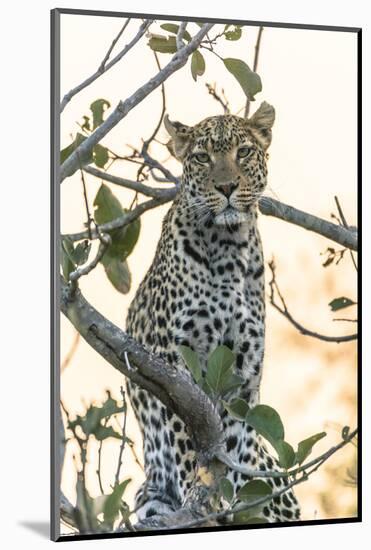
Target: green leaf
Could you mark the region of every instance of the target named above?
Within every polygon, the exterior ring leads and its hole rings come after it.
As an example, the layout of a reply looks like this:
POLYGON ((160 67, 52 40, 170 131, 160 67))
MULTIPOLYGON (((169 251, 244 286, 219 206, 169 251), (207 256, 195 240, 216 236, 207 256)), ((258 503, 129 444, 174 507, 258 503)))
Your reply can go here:
POLYGON ((330 306, 332 312, 333 311, 337 311, 356 304, 354 301, 346 297, 340 297, 331 301, 328 305, 330 306))
POLYGON ((205 378, 208 384, 213 391, 217 394, 224 390, 224 386, 228 381, 232 373, 232 366, 235 360, 235 356, 231 350, 226 346, 223 345, 218 347, 213 351, 208 360, 206 376, 205 378))
POLYGON ((246 416, 246 422, 251 426, 274 446, 278 440, 284 440, 284 428, 279 414, 272 407, 265 405, 257 405, 249 411, 246 416))
POLYGON ((233 390, 234 390, 241 386, 245 381, 241 376, 237 375, 232 372, 229 371, 223 382, 223 384, 220 390, 220 395, 225 395, 233 390))
POLYGON ((148 43, 152 50, 161 53, 174 53, 177 51, 176 38, 172 36, 166 37, 152 36, 148 43))
POLYGON ((131 274, 126 260, 123 261, 115 257, 108 256, 105 254, 102 260, 107 277, 111 283, 117 291, 123 294, 127 294, 129 292, 131 285, 131 274))
MULTIPOLYGON (((163 30, 167 31, 176 35, 177 34, 179 29, 179 25, 174 24, 170 23, 164 23, 166 24, 162 24, 161 27, 163 30)), ((191 36, 187 30, 185 30, 183 36, 185 40, 189 42, 190 41, 192 37, 191 36)))
POLYGON ((274 447, 278 454, 279 462, 280 466, 286 470, 292 467, 295 461, 295 454, 294 450, 290 444, 283 440, 279 440, 275 442, 274 447))
POLYGON ((219 483, 219 489, 221 494, 227 502, 231 503, 234 497, 234 489, 232 483, 226 477, 222 477, 219 483))
POLYGON ((227 40, 234 41, 239 40, 241 37, 242 31, 241 26, 237 25, 226 25, 224 33, 224 35, 227 40), (226 30, 230 27, 232 26, 234 28, 231 30, 226 30))
POLYGON ((110 392, 107 391, 107 398, 105 402, 103 402, 101 406, 97 406, 93 405, 89 406, 84 416, 77 415, 76 419, 72 421, 69 421, 70 428, 75 428, 79 426, 87 437, 94 435, 99 440, 104 439, 107 437, 114 437, 122 439, 122 436, 116 432, 110 427, 103 426, 101 422, 115 414, 125 412, 125 404, 120 405, 116 400, 111 397, 110 392))
POLYGON ((236 78, 243 90, 247 98, 252 101, 256 93, 260 92, 262 89, 262 85, 260 77, 257 73, 253 72, 245 62, 241 60, 232 58, 226 58, 223 60, 225 66, 230 73, 236 78))
POLYGON ((104 120, 103 117, 105 110, 109 108, 111 106, 109 101, 105 99, 96 99, 90 106, 93 116, 93 130, 95 129, 102 124, 104 120))
POLYGON ((83 116, 84 122, 81 126, 81 129, 90 132, 91 130, 90 123, 90 119, 87 115, 83 116))
POLYGON ((84 240, 76 245, 76 246, 72 253, 72 258, 77 265, 82 265, 87 262, 91 248, 91 244, 88 240, 84 240))
POLYGON ((72 241, 66 237, 61 240, 61 264, 63 276, 66 282, 68 282, 70 273, 77 269, 73 259, 74 250, 74 246, 72 241))
MULTIPOLYGON (((114 230, 110 232, 112 242, 102 259, 102 263, 106 266, 111 263, 111 259, 115 259, 123 261, 130 255, 139 237, 141 224, 139 218, 123 228, 114 230)), ((94 218, 97 224, 101 225, 122 216, 126 211, 107 185, 102 184, 98 191, 93 204, 96 208, 94 212, 94 218)), ((125 270, 126 266, 119 268, 117 264, 112 268, 115 272, 125 270)))
POLYGON ((112 493, 108 496, 105 502, 103 510, 104 518, 104 522, 112 526, 114 522, 118 515, 122 502, 122 498, 126 488, 131 479, 127 479, 121 483, 117 484, 114 488, 112 493))
POLYGON ((109 159, 108 150, 107 148, 99 144, 98 144, 94 146, 93 151, 93 160, 97 167, 104 168, 109 159))
POLYGON ((93 434, 98 441, 102 441, 108 438, 112 437, 117 439, 121 441, 122 440, 122 436, 121 434, 114 430, 112 426, 104 426, 100 424, 99 424, 95 430, 93 434))
POLYGON ((224 407, 231 415, 239 420, 244 421, 246 417, 249 407, 248 403, 244 400, 240 398, 236 398, 228 403, 224 401, 223 402, 224 407))
MULTIPOLYGON (((82 144, 87 138, 87 137, 80 133, 77 133, 73 142, 62 150, 60 154, 60 163, 63 164, 66 159, 74 152, 76 148, 82 144)), ((90 152, 80 156, 80 161, 82 165, 92 162, 92 153, 90 152)))
POLYGON ((310 454, 311 454, 313 446, 320 440, 327 435, 326 432, 320 432, 302 441, 298 445, 298 450, 296 454, 296 462, 301 465, 310 454))
POLYGON ((238 499, 245 502, 254 501, 262 497, 270 495, 272 492, 272 488, 265 482, 256 478, 255 480, 249 481, 242 486, 237 493, 238 499))
POLYGON ((99 189, 95 198, 94 202, 94 206, 96 206, 96 209, 94 213, 94 218, 97 224, 100 225, 107 223, 119 217, 123 214, 123 209, 119 200, 115 196, 107 185, 102 184, 99 189))
POLYGON ((195 81, 197 81, 197 76, 201 76, 204 74, 205 70, 205 61, 203 55, 197 50, 192 54, 191 63, 191 70, 192 76, 195 81))
POLYGON ((197 383, 202 379, 202 373, 197 354, 188 346, 180 345, 178 349, 186 365, 192 374, 194 379, 197 383))

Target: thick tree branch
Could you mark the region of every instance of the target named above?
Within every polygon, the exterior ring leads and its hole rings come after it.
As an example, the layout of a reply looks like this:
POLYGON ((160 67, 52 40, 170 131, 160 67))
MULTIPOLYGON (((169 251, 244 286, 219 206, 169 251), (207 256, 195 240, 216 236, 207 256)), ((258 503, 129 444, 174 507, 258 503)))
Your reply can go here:
MULTIPOLYGON (((317 233, 342 245, 353 250, 357 250, 357 231, 344 228, 271 198, 263 197, 259 201, 259 209, 262 214, 276 217, 282 220, 299 226, 310 231, 317 233)), ((152 188, 141 183, 110 175, 100 171, 92 167, 85 167, 84 171, 115 184, 135 190, 148 196, 156 196, 153 199, 140 204, 135 209, 108 223, 100 226, 100 230, 104 232, 123 227, 141 215, 147 210, 151 209, 174 199, 179 190, 179 180, 170 174, 169 174, 178 185, 172 188, 154 190, 152 188)), ((79 233, 68 235, 71 240, 76 241, 89 238, 87 230, 79 233)), ((149 158, 153 166, 159 169, 163 169, 162 165, 150 157, 149 158)), ((96 230, 91 230, 91 236, 93 239, 98 238, 98 234, 96 230)))
POLYGON ((159 72, 147 82, 135 91, 130 97, 123 101, 121 100, 109 117, 65 160, 60 169, 60 181, 73 174, 78 166, 78 158, 85 158, 95 145, 101 141, 132 109, 142 101, 155 89, 174 73, 185 65, 189 57, 199 46, 203 38, 213 25, 211 24, 205 24, 187 45, 183 46, 180 50, 175 53, 168 64, 159 72))
POLYGON ((357 250, 357 230, 347 229, 302 211, 271 198, 266 197, 262 197, 259 201, 259 209, 263 214, 273 216, 319 234, 352 250, 357 250))
POLYGON ((71 99, 77 94, 96 80, 103 74, 106 72, 126 55, 142 37, 153 21, 147 20, 143 22, 134 38, 108 63, 107 62, 109 56, 114 46, 131 19, 129 19, 111 45, 105 57, 95 73, 94 73, 84 81, 64 95, 59 111, 62 112, 71 99))
POLYGON ((213 404, 203 391, 193 382, 190 375, 184 370, 179 370, 167 364, 160 358, 136 343, 130 336, 121 330, 103 316, 91 305, 85 299, 78 289, 71 298, 70 288, 61 277, 61 310, 71 322, 88 344, 113 366, 132 381, 153 394, 180 417, 186 425, 198 456, 200 464, 207 464, 223 446, 223 435, 220 418, 213 404))

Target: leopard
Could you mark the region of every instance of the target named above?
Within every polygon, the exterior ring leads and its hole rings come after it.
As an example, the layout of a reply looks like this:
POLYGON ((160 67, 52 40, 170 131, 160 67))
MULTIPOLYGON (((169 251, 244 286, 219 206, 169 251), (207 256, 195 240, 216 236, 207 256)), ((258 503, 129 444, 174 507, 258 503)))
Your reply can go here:
MULTIPOLYGON (((267 185, 268 173, 267 165, 268 149, 271 143, 275 109, 265 101, 249 119, 230 114, 211 116, 192 126, 171 120, 165 115, 165 127, 170 137, 168 147, 183 167, 179 191, 163 221, 161 234, 153 260, 129 307, 125 329, 136 341, 179 369, 187 368, 179 352, 180 346, 187 346, 196 352, 204 373, 211 352, 221 345, 227 346, 235 355, 235 371, 244 381, 231 395, 245 400, 250 408, 259 404, 265 343, 265 272, 262 245, 258 227, 258 202, 267 185)), ((171 513, 182 507, 197 477, 197 461, 192 441, 182 420, 152 394, 127 380, 127 393, 141 429, 146 480, 136 494, 135 507, 139 522, 171 513)), ((238 420, 218 404, 228 456, 240 466, 261 471, 282 471, 275 456, 268 451, 262 438, 251 426, 238 420)), ((299 521, 300 507, 293 490, 289 489, 271 500, 260 510, 261 517, 268 523, 299 521)), ((226 475, 236 493, 251 477, 230 467, 226 475)), ((287 476, 266 478, 272 489, 278 491, 288 486, 287 476)))

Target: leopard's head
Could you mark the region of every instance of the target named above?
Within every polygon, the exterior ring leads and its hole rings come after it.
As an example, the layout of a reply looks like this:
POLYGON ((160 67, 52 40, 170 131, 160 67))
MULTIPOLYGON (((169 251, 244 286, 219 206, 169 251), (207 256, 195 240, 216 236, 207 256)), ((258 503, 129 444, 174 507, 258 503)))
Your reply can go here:
POLYGON ((272 136, 271 130, 275 116, 274 108, 264 101, 251 118, 246 119, 233 115, 226 115, 209 117, 192 127, 165 118, 165 126, 171 137, 170 146, 176 158, 183 163, 182 191, 187 201, 187 205, 196 215, 196 219, 201 222, 213 221, 218 225, 230 226, 247 222, 249 210, 257 202, 267 183, 266 151, 270 144, 272 136))

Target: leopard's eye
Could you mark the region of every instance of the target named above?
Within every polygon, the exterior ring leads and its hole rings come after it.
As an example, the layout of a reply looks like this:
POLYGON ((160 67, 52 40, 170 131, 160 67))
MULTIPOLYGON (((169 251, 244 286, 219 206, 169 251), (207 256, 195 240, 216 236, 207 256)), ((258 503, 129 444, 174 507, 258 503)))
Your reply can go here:
POLYGON ((195 159, 199 162, 203 164, 210 162, 210 158, 208 154, 206 153, 196 153, 194 156, 195 159))
POLYGON ((241 159, 244 158, 248 157, 252 151, 252 150, 250 147, 246 146, 245 147, 241 147, 237 152, 237 158, 241 159))

